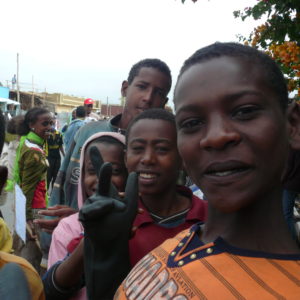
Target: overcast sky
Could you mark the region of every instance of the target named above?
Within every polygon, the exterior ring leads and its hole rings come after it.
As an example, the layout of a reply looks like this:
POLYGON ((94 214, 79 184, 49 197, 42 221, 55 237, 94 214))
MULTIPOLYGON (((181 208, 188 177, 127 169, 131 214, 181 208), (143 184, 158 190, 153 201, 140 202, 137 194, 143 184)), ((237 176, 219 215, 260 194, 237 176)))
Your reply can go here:
POLYGON ((0 50, 0 80, 4 85, 16 72, 16 53, 20 54, 20 78, 21 86, 29 88, 33 77, 36 86, 40 91, 57 92, 92 98, 105 101, 107 96, 110 103, 117 103, 120 96, 120 88, 122 80, 127 78, 128 72, 132 65, 141 59, 148 58, 160 58, 168 64, 172 72, 174 84, 183 61, 199 48, 217 41, 237 41, 236 34, 248 35, 256 23, 250 20, 243 22, 233 17, 233 11, 253 5, 257 0, 199 0, 195 3, 189 0, 183 5, 180 0, 34 0, 2 0, 0 6, 0 35, 1 39, 0 50))

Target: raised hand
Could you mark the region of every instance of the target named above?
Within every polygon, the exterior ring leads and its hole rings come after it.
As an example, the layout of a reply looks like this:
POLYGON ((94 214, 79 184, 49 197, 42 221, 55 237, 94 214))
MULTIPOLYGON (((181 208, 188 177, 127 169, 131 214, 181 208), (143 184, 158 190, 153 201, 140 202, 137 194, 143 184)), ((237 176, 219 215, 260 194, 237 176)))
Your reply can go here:
POLYGON ((124 235, 127 229, 130 234, 131 226, 137 212, 138 188, 136 173, 130 174, 127 181, 124 198, 120 197, 117 190, 111 182, 112 171, 112 167, 110 163, 104 163, 100 153, 96 147, 92 147, 90 150, 90 157, 93 165, 97 173, 98 179, 98 186, 95 194, 88 198, 85 202, 79 214, 79 218, 85 228, 87 227, 94 226, 95 221, 98 225, 100 221, 103 226, 103 232, 107 228, 111 233, 111 237, 107 237, 110 239, 121 231, 124 235), (127 225, 125 229, 125 224, 127 225))
POLYGON ((128 241, 131 235, 132 224, 137 212, 138 190, 137 173, 131 173, 128 178, 125 190, 125 195, 122 199, 111 182, 112 168, 110 163, 104 163, 100 154, 96 147, 91 147, 90 152, 90 157, 98 177, 98 186, 95 194, 87 199, 79 213, 79 219, 83 224, 85 232, 85 240, 84 244, 85 252, 84 256, 85 262, 85 272, 87 291, 89 299, 112 299, 115 291, 126 276, 130 270, 130 263, 128 247, 128 241))

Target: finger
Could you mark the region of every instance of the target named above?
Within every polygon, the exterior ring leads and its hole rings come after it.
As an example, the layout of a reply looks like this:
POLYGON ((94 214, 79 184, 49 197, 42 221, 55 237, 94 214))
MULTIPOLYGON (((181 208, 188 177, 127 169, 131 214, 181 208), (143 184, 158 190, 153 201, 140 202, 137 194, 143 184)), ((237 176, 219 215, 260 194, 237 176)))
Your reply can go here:
POLYGON ((56 206, 51 206, 46 209, 50 210, 53 210, 65 208, 69 208, 69 206, 65 205, 54 205, 56 206))
POLYGON ((54 229, 58 224, 60 220, 60 218, 58 218, 49 220, 43 219, 36 219, 35 218, 34 223, 39 225, 41 228, 54 229))
POLYGON ((107 201, 96 201, 91 204, 84 205, 80 211, 79 214, 79 219, 81 222, 90 221, 96 220, 100 218, 104 215, 106 214, 113 209, 114 205, 112 199, 107 198, 107 201))
POLYGON ((39 216, 40 215, 49 216, 56 216, 57 211, 55 210, 56 211, 52 210, 53 211, 49 210, 40 210, 42 211, 38 211, 39 216))
POLYGON ((104 196, 108 196, 110 191, 111 185, 112 167, 111 163, 104 163, 101 168, 98 182, 98 186, 97 190, 98 194, 104 196))
POLYGON ((56 216, 60 217, 64 216, 68 216, 77 212, 76 210, 70 207, 65 207, 54 210, 42 210, 38 212, 39 215, 50 216, 56 216))
POLYGON ((99 179, 100 170, 103 164, 103 159, 100 152, 96 146, 92 146, 90 149, 89 153, 90 155, 90 159, 92 163, 98 177, 99 179))
POLYGON ((127 211, 130 215, 134 215, 137 213, 138 199, 139 195, 138 190, 138 176, 136 172, 133 172, 129 174, 126 185, 125 191, 125 195, 124 202, 126 203, 127 207, 127 211))

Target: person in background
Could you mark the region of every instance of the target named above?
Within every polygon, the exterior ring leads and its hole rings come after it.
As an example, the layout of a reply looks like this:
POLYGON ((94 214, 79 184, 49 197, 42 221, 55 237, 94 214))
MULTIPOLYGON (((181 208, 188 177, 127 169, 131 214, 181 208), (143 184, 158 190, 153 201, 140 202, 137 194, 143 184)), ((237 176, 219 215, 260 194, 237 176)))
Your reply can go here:
MULTIPOLYGON (((300 193, 300 150, 297 150, 290 148, 285 170, 282 179, 282 184, 284 188, 283 195, 283 209, 284 215, 291 233, 294 239, 299 241, 297 238, 297 234, 295 229, 295 225, 294 212, 295 201, 297 197, 300 193)), ((298 105, 300 104, 295 104, 298 105)))
POLYGON ((38 271, 40 267, 41 253, 33 221, 37 216, 37 210, 46 208, 47 204, 47 175, 48 163, 44 147, 47 139, 51 133, 51 129, 53 125, 53 119, 50 112, 45 108, 36 107, 27 111, 22 122, 20 122, 20 128, 19 133, 21 137, 19 145, 17 149, 16 158, 13 177, 14 183, 19 185, 23 192, 26 198, 26 216, 28 237, 25 245, 20 245, 16 251, 22 256, 28 259, 38 271))
POLYGON ((94 102, 95 101, 90 98, 88 98, 84 100, 84 106, 86 111, 86 115, 85 120, 86 122, 97 121, 100 119, 98 114, 97 114, 92 111, 94 102))
POLYGON ((71 113, 70 113, 66 123, 63 126, 61 130, 61 133, 64 135, 67 130, 68 127, 70 123, 74 120, 76 116, 75 115, 76 108, 72 109, 71 113))
MULTIPOLYGON (((124 159, 125 141, 125 137, 119 133, 105 132, 95 134, 89 138, 83 146, 80 160, 81 174, 81 178, 78 191, 78 206, 81 207, 87 198, 93 195, 96 188, 98 179, 97 175, 98 171, 93 165, 90 151, 93 147, 98 149, 102 156, 103 162, 111 162, 113 171, 112 176, 112 181, 119 192, 124 192, 125 188, 125 183, 128 175, 124 159)), ((72 253, 75 249, 84 235, 82 226, 78 219, 78 213, 65 218, 61 221, 53 232, 51 245, 49 253, 48 268, 52 267, 50 272, 44 276, 43 282, 45 283, 46 297, 58 299, 62 298, 67 299, 67 294, 73 294, 76 289, 64 289, 65 285, 56 280, 56 271, 59 265, 64 258, 72 253), (53 279, 55 283, 54 286, 61 287, 62 294, 52 286, 53 279)), ((78 276, 80 278, 83 273, 83 249, 81 245, 81 258, 79 264, 82 268, 73 268, 75 281, 78 276)), ((86 291, 84 289, 75 294, 73 299, 86 299, 86 291)), ((63 280, 69 280, 64 276, 62 271, 59 271, 59 278, 63 280)))
POLYGON ((54 130, 60 130, 60 122, 58 118, 58 113, 56 112, 54 112, 53 120, 54 118, 53 123, 54 121, 54 126, 52 126, 56 129, 54 130))
POLYGON ((63 146, 63 139, 62 135, 58 130, 53 127, 52 126, 51 131, 52 132, 48 135, 47 144, 47 158, 49 163, 49 167, 47 173, 47 186, 48 190, 51 184, 51 188, 52 188, 56 178, 59 169, 61 164, 61 155, 65 155, 64 149, 63 146))
POLYGON ((80 128, 85 124, 86 124, 85 117, 86 119, 86 110, 84 106, 78 106, 75 110, 75 116, 74 118, 68 126, 68 127, 64 134, 63 138, 65 150, 66 153, 69 150, 71 142, 73 141, 75 135, 79 129, 80 128))
MULTIPOLYGON (((22 299, 43 300, 45 299, 42 282, 38 274, 31 264, 23 258, 10 254, 12 251, 12 239, 9 230, 4 221, 0 217, 0 298, 4 300, 17 299, 22 299)), ((5 124, 3 115, 0 109, 0 153, 1 155, 5 134, 5 124)), ((6 180, 6 176, 3 176, 2 167, 0 165, 0 185, 2 188, 6 180)))
POLYGON ((8 171, 8 175, 4 192, 0 196, 1 211, 6 222, 8 226, 12 233, 14 232, 15 220, 15 195, 13 179, 13 171, 15 162, 16 154, 20 139, 19 131, 20 123, 22 123, 25 117, 20 115, 15 117, 8 121, 6 130, 5 139, 5 146, 3 149, 0 162, 0 165, 7 167, 8 171))

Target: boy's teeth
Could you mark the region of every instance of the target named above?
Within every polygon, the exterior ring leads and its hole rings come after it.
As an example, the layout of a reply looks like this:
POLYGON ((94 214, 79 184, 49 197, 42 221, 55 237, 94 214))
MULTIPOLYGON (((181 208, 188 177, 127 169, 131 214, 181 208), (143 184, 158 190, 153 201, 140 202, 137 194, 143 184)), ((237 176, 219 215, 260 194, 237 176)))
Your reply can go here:
POLYGON ((156 176, 154 174, 140 173, 140 177, 148 179, 155 178, 156 176))

